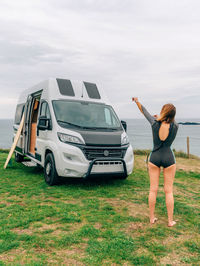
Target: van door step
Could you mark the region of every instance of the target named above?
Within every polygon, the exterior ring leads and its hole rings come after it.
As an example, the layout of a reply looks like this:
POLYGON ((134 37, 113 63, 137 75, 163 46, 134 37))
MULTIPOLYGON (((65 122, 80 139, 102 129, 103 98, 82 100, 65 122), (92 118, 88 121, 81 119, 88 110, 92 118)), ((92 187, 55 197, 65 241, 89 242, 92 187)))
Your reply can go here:
POLYGON ((38 164, 32 161, 25 161, 21 163, 24 165, 30 167, 36 167, 37 165, 38 164))

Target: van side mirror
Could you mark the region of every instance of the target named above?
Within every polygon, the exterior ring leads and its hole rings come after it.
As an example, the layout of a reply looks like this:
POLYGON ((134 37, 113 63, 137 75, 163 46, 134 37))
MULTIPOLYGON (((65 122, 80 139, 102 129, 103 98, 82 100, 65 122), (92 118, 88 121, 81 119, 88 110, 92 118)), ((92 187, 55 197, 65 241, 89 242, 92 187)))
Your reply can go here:
POLYGON ((127 129, 127 125, 126 121, 121 120, 121 123, 126 133, 127 129))
POLYGON ((38 130, 45 130, 50 129, 50 119, 45 116, 41 116, 40 118, 39 116, 38 128, 37 126, 38 130))

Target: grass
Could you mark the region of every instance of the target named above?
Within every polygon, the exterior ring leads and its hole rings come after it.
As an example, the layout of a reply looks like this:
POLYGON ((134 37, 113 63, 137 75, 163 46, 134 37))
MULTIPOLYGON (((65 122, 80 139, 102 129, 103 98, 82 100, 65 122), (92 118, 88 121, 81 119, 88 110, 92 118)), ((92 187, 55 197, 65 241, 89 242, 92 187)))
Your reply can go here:
POLYGON ((149 225, 148 212, 148 201, 149 179, 147 174, 144 155, 135 155, 135 168, 133 173, 126 181, 113 178, 108 180, 102 179, 86 181, 79 179, 62 179, 61 184, 53 187, 47 186, 43 179, 43 172, 35 168, 28 168, 14 162, 4 171, 3 166, 8 152, 0 152, 0 265, 109 265, 198 265, 200 260, 200 198, 199 194, 200 186, 200 159, 191 159, 177 158, 177 172, 174 187, 175 205, 174 218, 179 221, 174 228, 167 228, 167 218, 163 188, 163 176, 161 176, 156 208, 156 214, 159 219, 155 225, 149 225))

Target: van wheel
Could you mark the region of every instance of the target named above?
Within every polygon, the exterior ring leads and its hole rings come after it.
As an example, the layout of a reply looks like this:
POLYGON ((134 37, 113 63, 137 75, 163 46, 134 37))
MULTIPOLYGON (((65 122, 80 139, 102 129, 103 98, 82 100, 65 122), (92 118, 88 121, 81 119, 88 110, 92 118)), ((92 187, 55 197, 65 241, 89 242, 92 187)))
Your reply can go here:
POLYGON ((119 177, 119 179, 123 179, 121 180, 126 179, 128 178, 128 175, 123 175, 119 177))
POLYGON ((19 163, 23 162, 24 158, 25 157, 20 154, 16 152, 15 153, 15 160, 18 164, 19 163))
POLYGON ((52 153, 48 153, 45 159, 44 170, 44 175, 45 181, 48 185, 52 186, 56 184, 58 181, 58 177, 59 179, 56 169, 55 164, 54 157, 52 153))

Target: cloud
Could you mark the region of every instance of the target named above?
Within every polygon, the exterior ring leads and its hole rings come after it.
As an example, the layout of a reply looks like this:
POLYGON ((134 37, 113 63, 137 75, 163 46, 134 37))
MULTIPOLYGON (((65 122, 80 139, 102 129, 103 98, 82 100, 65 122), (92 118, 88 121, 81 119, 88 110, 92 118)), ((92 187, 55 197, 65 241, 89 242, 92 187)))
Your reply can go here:
POLYGON ((48 46, 40 45, 32 43, 18 42, 13 42, 7 43, 4 39, 4 41, 0 40, 0 45, 1 49, 0 54, 1 64, 9 64, 16 65, 27 64, 37 64, 41 62, 61 62, 62 60, 62 54, 56 49, 54 49, 48 46))
MULTIPOLYGON (((199 12, 200 4, 198 0, 172 1, 125 0, 97 1, 90 0, 76 1, 68 0, 30 1, 20 0, 16 2, 9 0, 1 0, 0 37, 0 85, 1 97, 16 99, 22 90, 50 77, 64 77, 72 79, 85 80, 95 82, 104 88, 108 96, 115 105, 121 117, 138 117, 137 113, 132 111, 130 100, 132 96, 138 96, 145 105, 153 112, 157 112, 166 101, 175 103, 181 117, 194 116, 199 117, 199 86, 200 82, 199 71, 200 42, 199 31, 200 21, 199 12), (183 107, 184 102, 187 106, 187 110, 183 107)), ((15 108, 5 104, 4 108, 5 112, 1 112, 1 117, 13 117, 15 108)))

